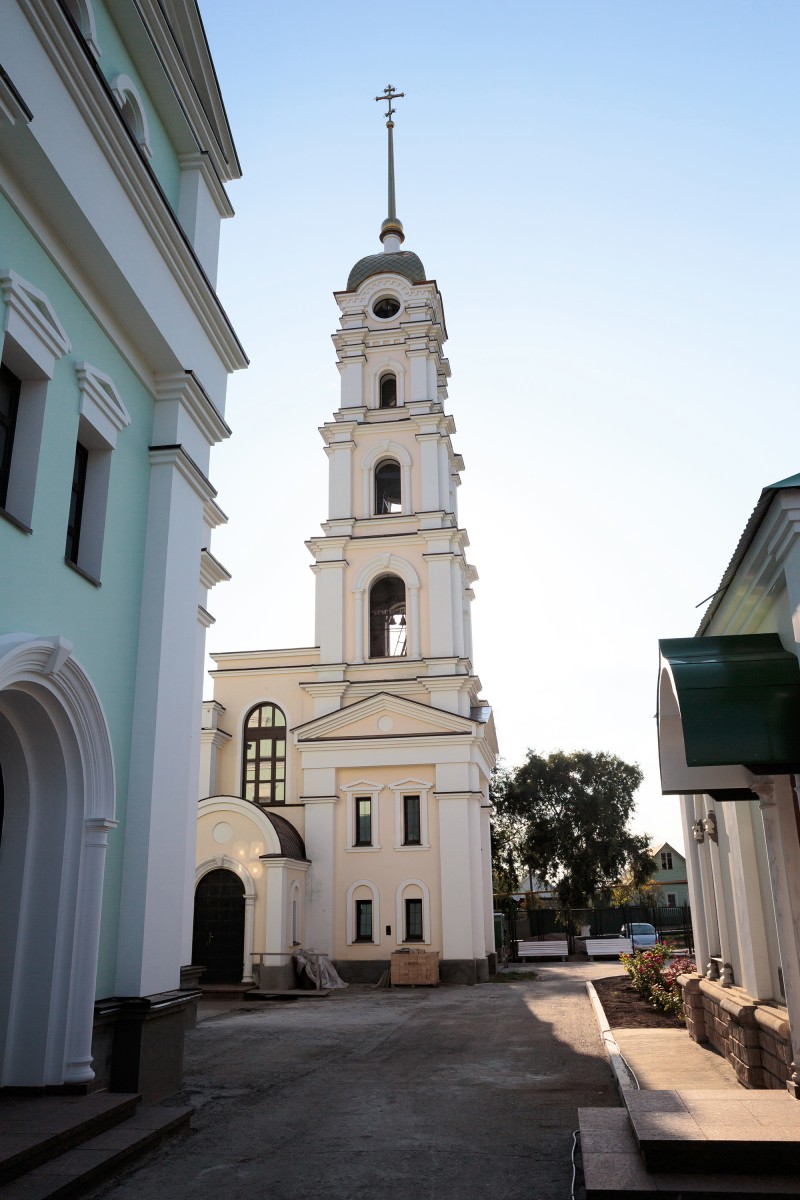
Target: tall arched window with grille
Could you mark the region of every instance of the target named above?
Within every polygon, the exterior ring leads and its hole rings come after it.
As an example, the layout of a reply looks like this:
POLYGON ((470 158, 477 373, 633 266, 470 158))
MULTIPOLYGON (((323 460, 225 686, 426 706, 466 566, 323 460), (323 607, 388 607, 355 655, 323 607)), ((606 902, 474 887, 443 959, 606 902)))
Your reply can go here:
POLYGON ((400 464, 394 459, 384 459, 378 465, 375 471, 375 515, 382 515, 400 513, 402 508, 401 495, 401 477, 400 464))
POLYGON ((265 703, 252 708, 245 719, 243 745, 242 789, 244 798, 263 805, 286 803, 286 718, 282 710, 275 704, 265 703))
POLYGON ((407 636, 406 611, 406 591, 404 581, 396 575, 385 575, 377 579, 370 590, 369 605, 370 621, 369 658, 404 656, 406 652, 407 636))
POLYGON ((379 408, 392 408, 397 407, 397 376, 393 373, 389 372, 381 376, 379 383, 379 408))

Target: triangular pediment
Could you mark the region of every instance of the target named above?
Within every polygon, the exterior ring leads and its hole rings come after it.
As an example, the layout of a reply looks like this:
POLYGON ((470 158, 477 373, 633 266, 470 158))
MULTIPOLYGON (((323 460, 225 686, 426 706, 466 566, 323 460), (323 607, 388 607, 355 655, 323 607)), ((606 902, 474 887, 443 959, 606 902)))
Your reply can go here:
POLYGON ((297 727, 294 731, 298 745, 312 741, 348 738, 383 739, 401 737, 420 737, 469 735, 475 732, 475 723, 468 718, 390 693, 382 692, 297 727))

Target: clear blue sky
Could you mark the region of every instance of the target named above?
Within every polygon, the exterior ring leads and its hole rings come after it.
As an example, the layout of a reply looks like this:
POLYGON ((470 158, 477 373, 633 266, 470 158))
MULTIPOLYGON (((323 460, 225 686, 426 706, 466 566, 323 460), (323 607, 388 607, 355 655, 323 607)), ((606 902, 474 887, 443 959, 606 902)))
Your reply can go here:
POLYGON ((641 764, 646 773, 636 824, 660 841, 682 844, 676 799, 660 797, 655 734, 657 638, 693 635, 702 611, 694 606, 715 590, 762 486, 800 470, 797 344, 800 192, 800 5, 794 0, 550 1, 384 5, 201 0, 201 7, 245 176, 229 190, 238 216, 224 226, 219 291, 253 363, 230 384, 228 414, 235 435, 215 453, 213 477, 231 525, 215 534, 214 549, 235 577, 212 592, 211 651, 312 643, 313 581, 304 544, 326 517, 327 463, 317 429, 338 405, 338 375, 330 339, 339 315, 332 297, 357 259, 380 248, 377 235, 385 210, 385 129, 375 97, 388 82, 407 93, 396 115, 398 209, 408 240, 444 294, 453 375, 448 406, 459 428, 453 443, 466 459, 459 511, 480 576, 474 610, 476 667, 495 712, 504 759, 515 766, 528 749, 604 749, 641 764))

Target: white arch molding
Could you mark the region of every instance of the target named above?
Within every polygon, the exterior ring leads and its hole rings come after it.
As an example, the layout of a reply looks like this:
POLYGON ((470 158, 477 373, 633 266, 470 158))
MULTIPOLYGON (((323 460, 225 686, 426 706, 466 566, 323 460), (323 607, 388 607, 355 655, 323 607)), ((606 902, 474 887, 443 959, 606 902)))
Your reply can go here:
POLYGON ((414 887, 419 888, 422 894, 423 910, 423 944, 430 944, 431 936, 430 890, 425 882, 417 878, 409 878, 400 883, 396 892, 396 925, 398 942, 405 942, 405 915, 404 908, 405 892, 410 888, 414 887))
POLYGON ((255 883, 251 874, 243 864, 226 855, 220 855, 204 861, 195 868, 195 891, 202 878, 212 871, 220 869, 228 870, 237 875, 245 888, 245 914, 243 948, 243 964, 242 983, 253 983, 254 979, 252 971, 254 948, 254 913, 257 894, 255 883))
POLYGON ((370 400, 369 407, 377 410, 380 406, 379 386, 381 377, 386 374, 394 374, 397 381, 397 408, 403 406, 405 402, 405 364, 400 360, 387 356, 374 363, 370 370, 370 400))
POLYGON ((372 448, 362 461, 363 485, 363 516, 367 518, 373 515, 373 476, 375 467, 385 459, 396 459, 402 468, 402 515, 411 515, 411 475, 412 459, 407 449, 399 443, 386 439, 372 448))
POLYGON ((21 633, 0 636, 0 756, 3 762, 6 800, 5 824, 0 868, 0 1086, 46 1086, 87 1083, 93 1079, 91 1050, 107 832, 116 826, 113 749, 103 707, 88 674, 72 656, 69 641, 21 633))
POLYGON ((369 625, 368 614, 369 589, 374 579, 383 574, 395 574, 404 580, 408 596, 407 615, 409 642, 407 658, 416 659, 421 658, 420 643, 420 580, 413 566, 401 557, 387 553, 372 559, 361 568, 353 583, 355 663, 362 663, 369 658, 369 648, 367 642, 369 625))
POLYGON ((355 892, 360 887, 364 887, 370 891, 373 905, 373 938, 372 943, 362 943, 367 944, 381 945, 380 911, 379 894, 377 887, 370 881, 363 878, 352 883, 347 890, 346 899, 346 945, 356 944, 355 933, 355 892))

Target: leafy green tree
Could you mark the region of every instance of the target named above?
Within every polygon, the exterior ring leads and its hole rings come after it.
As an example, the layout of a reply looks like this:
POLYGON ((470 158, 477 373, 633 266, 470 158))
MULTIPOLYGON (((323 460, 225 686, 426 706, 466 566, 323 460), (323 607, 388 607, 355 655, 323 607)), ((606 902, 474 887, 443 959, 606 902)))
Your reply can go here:
POLYGON ((524 763, 516 769, 497 774, 492 794, 496 809, 495 824, 503 831, 498 846, 503 869, 517 861, 539 878, 552 881, 561 906, 577 908, 590 905, 622 879, 629 878, 635 887, 645 883, 652 873, 648 836, 635 834, 627 827, 635 806, 634 796, 643 779, 641 769, 607 753, 556 751, 545 758, 530 750, 524 763))

